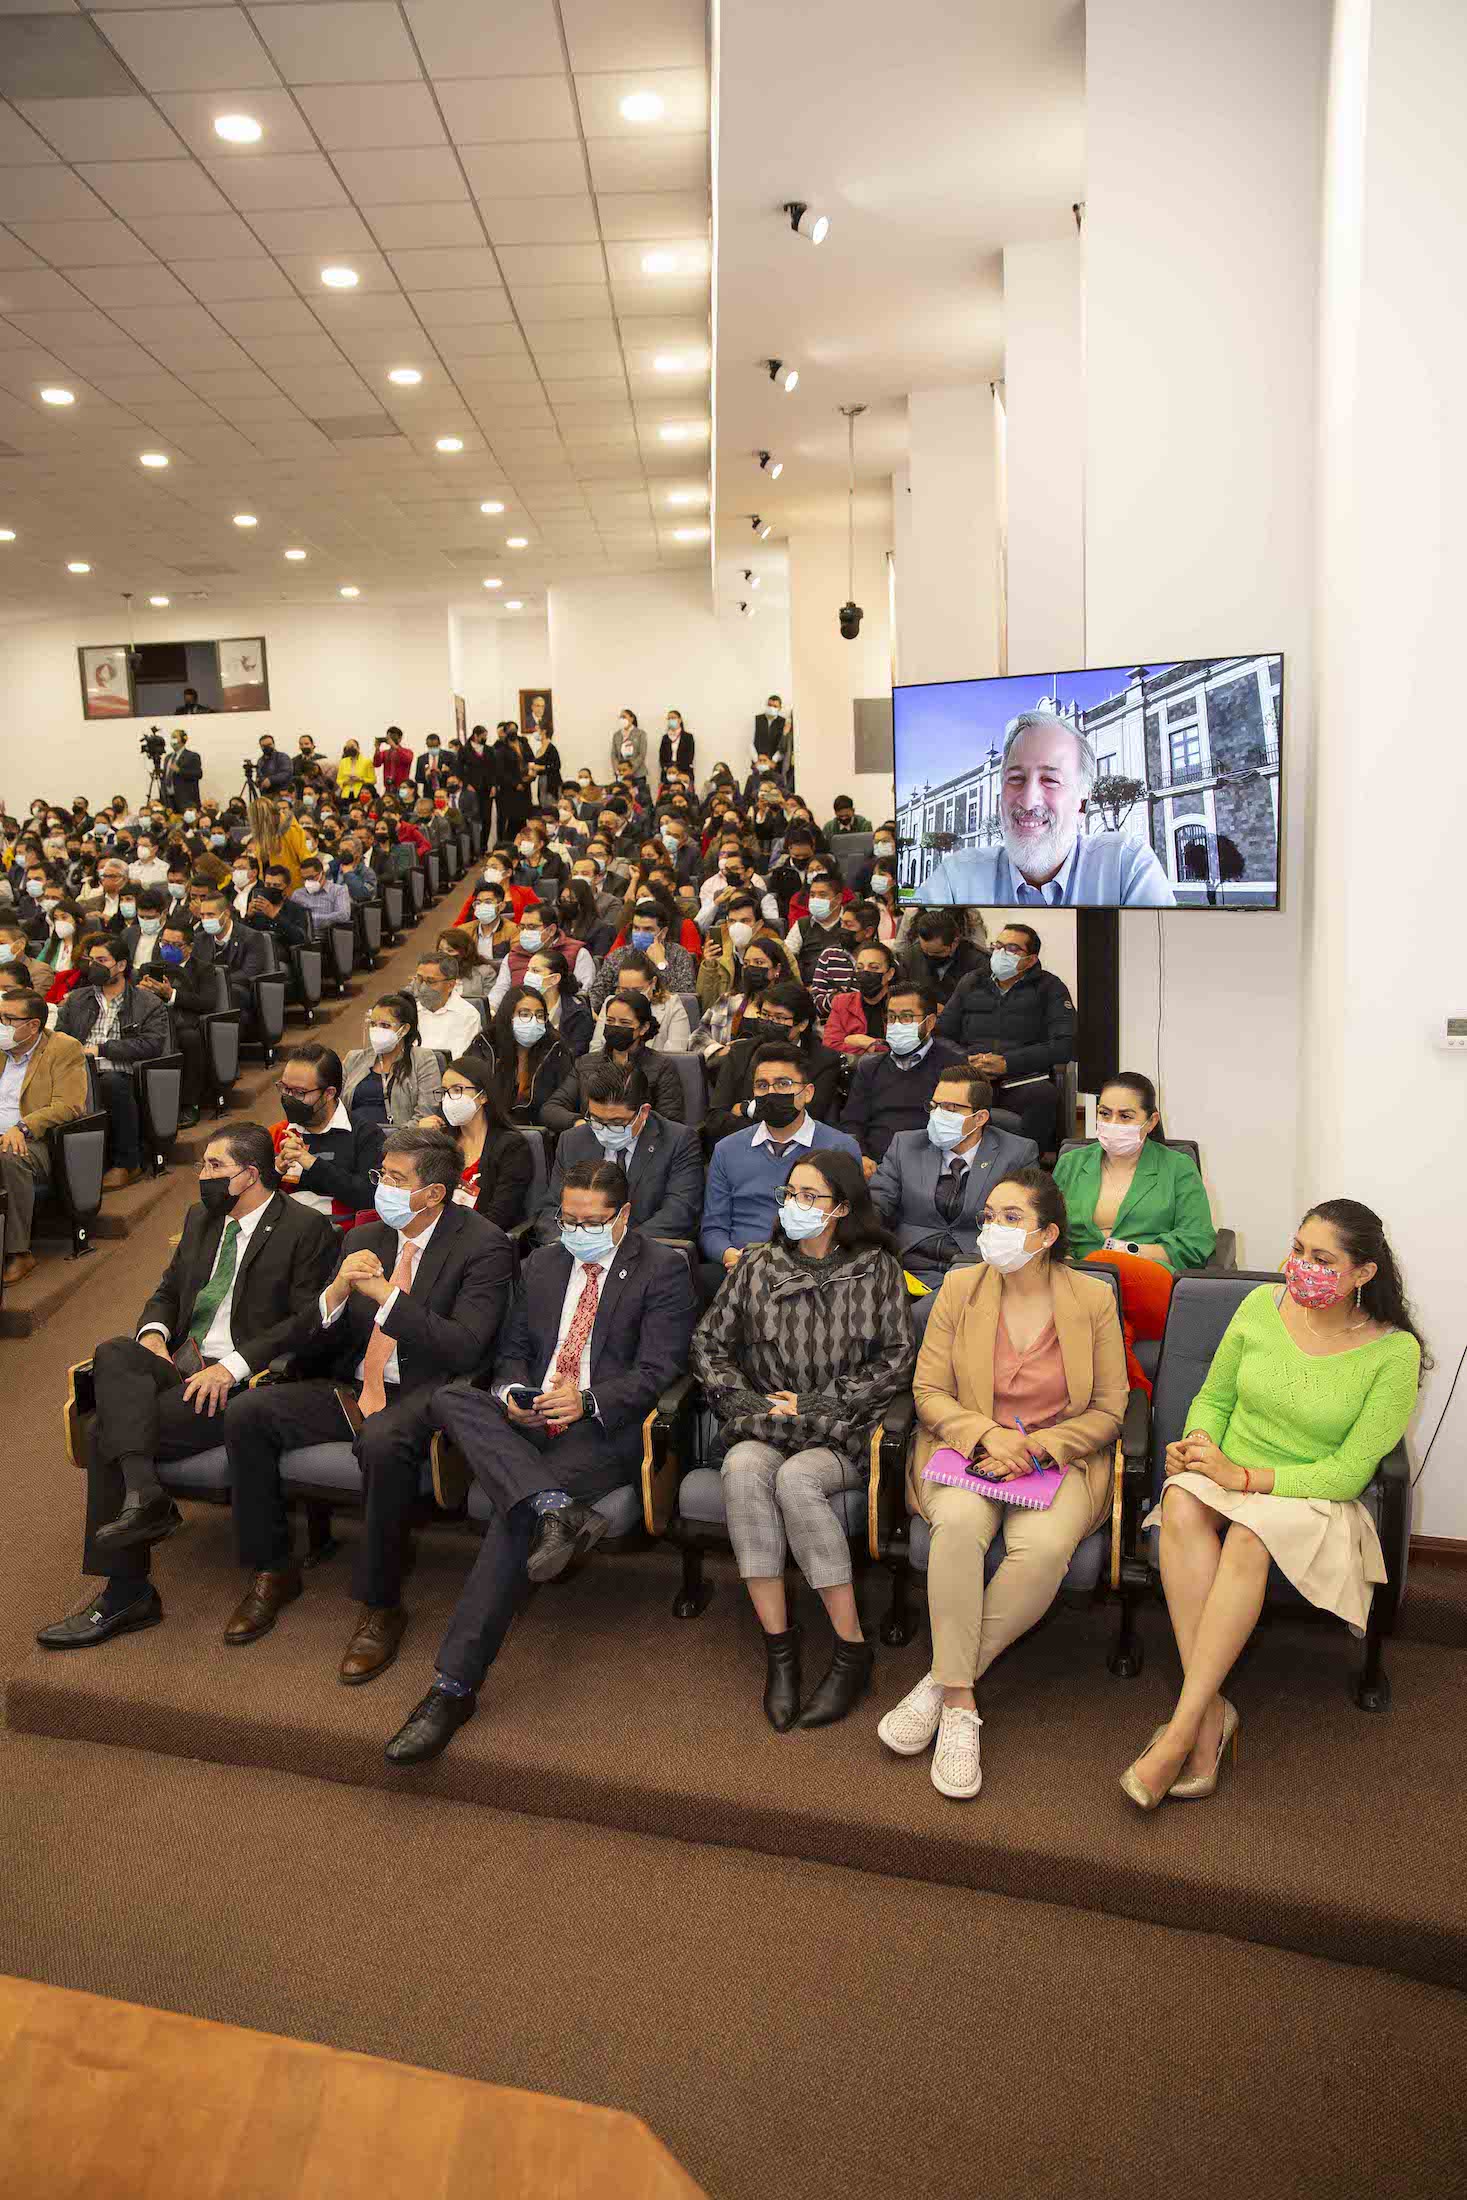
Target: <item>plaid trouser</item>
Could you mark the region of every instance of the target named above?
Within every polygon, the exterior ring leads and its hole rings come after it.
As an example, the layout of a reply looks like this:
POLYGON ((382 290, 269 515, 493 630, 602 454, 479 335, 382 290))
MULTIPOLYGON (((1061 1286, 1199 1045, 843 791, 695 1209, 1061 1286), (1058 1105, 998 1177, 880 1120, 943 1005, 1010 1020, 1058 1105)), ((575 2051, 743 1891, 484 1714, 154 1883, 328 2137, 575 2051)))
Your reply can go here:
POLYGON ((820 1590, 846 1584, 852 1580, 851 1554, 844 1531, 829 1501, 838 1490, 858 1484, 858 1471, 827 1445, 811 1446, 787 1457, 765 1442, 745 1438, 731 1445, 721 1468, 729 1530, 742 1579, 765 1579, 783 1575, 787 1548, 812 1588, 820 1590))

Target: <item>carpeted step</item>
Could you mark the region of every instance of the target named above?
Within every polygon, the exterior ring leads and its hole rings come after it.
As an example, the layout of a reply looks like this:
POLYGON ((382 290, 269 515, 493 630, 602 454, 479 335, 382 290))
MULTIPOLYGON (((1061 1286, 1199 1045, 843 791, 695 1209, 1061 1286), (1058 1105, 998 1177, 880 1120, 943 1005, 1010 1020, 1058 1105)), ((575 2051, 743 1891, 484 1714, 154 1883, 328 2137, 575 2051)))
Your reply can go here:
POLYGON ((1400 1620, 1400 1634, 1407 1640, 1461 1650, 1467 1649, 1467 1567, 1413 1554, 1409 1567, 1406 1596, 1400 1620))

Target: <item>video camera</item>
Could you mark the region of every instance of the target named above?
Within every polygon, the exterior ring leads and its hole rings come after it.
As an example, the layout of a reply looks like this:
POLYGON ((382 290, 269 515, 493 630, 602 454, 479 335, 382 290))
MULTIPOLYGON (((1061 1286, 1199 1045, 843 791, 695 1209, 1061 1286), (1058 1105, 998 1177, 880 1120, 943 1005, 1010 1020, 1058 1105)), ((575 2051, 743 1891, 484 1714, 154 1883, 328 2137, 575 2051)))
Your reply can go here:
POLYGON ((244 780, 247 786, 253 788, 255 784, 256 772, 256 760, 252 757, 247 757, 241 761, 244 780))
POLYGON ((148 734, 142 738, 139 745, 141 753, 148 757, 152 765, 156 768, 161 765, 166 753, 166 743, 157 726, 153 724, 148 734))

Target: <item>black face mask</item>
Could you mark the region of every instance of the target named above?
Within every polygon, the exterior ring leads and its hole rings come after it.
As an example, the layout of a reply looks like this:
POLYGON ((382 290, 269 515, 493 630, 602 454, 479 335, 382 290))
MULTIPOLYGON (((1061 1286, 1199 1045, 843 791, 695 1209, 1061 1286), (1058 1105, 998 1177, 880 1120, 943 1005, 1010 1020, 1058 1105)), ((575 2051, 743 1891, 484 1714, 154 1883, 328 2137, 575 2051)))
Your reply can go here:
POLYGON ((226 1214, 234 1203, 236 1195, 230 1191, 231 1177, 200 1178, 198 1185, 199 1199, 207 1214, 212 1217, 226 1214))
POLYGON ((792 1095, 770 1094, 756 1097, 752 1102, 751 1113, 755 1120, 766 1125, 772 1130, 788 1129, 797 1120, 800 1110, 792 1095))
POLYGON ((873 1000, 880 996, 886 984, 886 973, 858 972, 856 978, 857 987, 864 999, 873 1000))
POLYGON ((280 1096, 281 1109, 287 1122, 298 1127, 308 1128, 314 1120, 318 1102, 282 1092, 280 1096))
POLYGON ((768 988, 772 981, 772 974, 769 970, 757 967, 750 968, 746 963, 743 970, 743 986, 748 993, 757 994, 768 988))
POLYGON ((84 983, 92 987, 102 989, 114 982, 115 973, 112 968, 95 961, 88 961, 83 974, 84 983))
POLYGON ((640 1035, 638 1029, 606 1024, 604 1028, 605 1045, 608 1051, 620 1052, 634 1047, 640 1035))

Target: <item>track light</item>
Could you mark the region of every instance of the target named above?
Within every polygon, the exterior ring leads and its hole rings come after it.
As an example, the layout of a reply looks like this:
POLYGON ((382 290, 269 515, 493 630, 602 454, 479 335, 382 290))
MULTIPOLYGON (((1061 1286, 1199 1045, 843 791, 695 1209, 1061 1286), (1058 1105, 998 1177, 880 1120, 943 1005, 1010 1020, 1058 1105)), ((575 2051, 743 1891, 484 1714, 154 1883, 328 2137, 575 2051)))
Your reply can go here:
POLYGON ((750 569, 742 569, 742 577, 751 590, 757 590, 761 584, 761 578, 750 569))
POLYGON ((760 540, 767 540, 770 536, 772 532, 772 523, 764 523, 758 530, 760 540))
POLYGON ((804 201, 783 202, 783 210, 789 217, 792 230, 817 246, 824 241, 830 226, 828 217, 811 209, 804 201))
POLYGON ((770 359, 763 362, 773 383, 778 381, 786 394, 792 393, 799 381, 799 371, 793 368, 785 369, 783 361, 776 359, 770 359))
POLYGON ((772 458, 772 454, 766 450, 761 450, 757 455, 761 470, 768 472, 771 481, 777 480, 784 470, 782 461, 772 458))

